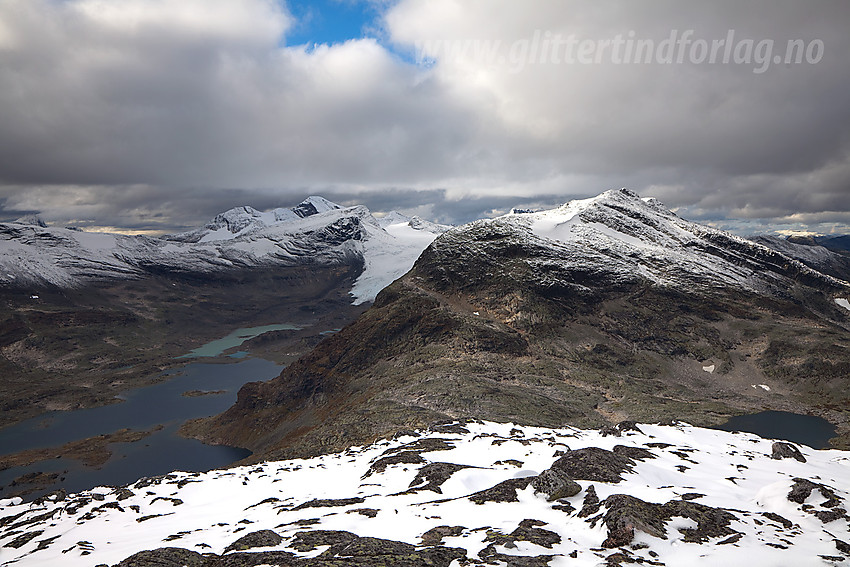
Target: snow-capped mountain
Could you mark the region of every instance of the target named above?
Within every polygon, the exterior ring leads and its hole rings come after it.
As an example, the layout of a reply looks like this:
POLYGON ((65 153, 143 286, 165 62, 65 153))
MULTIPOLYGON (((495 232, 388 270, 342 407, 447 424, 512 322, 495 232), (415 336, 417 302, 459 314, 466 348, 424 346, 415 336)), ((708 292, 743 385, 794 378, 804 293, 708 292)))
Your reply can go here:
POLYGON ((470 564, 535 565, 738 565, 807 567, 837 565, 850 558, 847 504, 850 493, 850 451, 812 449, 749 435, 696 428, 686 424, 648 425, 627 422, 599 431, 564 428, 551 429, 485 422, 438 425, 428 430, 402 432, 392 438, 315 458, 272 462, 206 473, 176 472, 118 488, 100 487, 74 495, 56 494, 31 503, 0 500, 0 555, 5 565, 101 565, 286 566, 399 565, 446 567, 470 564))
POLYGON ((725 417, 764 408, 823 416, 838 427, 842 444, 850 441, 850 417, 841 410, 848 404, 846 377, 850 362, 850 285, 765 246, 682 219, 656 202, 623 189, 542 212, 519 212, 447 230, 425 249, 409 272, 379 293, 372 307, 351 324, 288 367, 275 380, 243 386, 235 405, 219 416, 200 422, 193 433, 205 441, 247 447, 263 458, 302 456, 362 443, 398 428, 439 419, 477 418, 543 425, 595 426, 609 419, 649 420, 675 417, 701 426, 722 423, 725 417))
POLYGON ((204 227, 185 233, 158 238, 85 232, 18 222, 0 224, 0 285, 78 287, 94 280, 136 278, 155 272, 211 274, 222 271, 300 265, 334 265, 362 263, 365 269, 352 292, 356 303, 371 301, 380 289, 407 271, 424 248, 445 228, 423 222, 417 224, 410 220, 383 228, 364 206, 342 207, 315 195, 291 209, 282 208, 264 212, 248 207, 238 207, 218 215, 204 227))
POLYGON ((183 233, 164 236, 166 240, 182 242, 211 242, 219 240, 230 240, 250 232, 260 230, 276 224, 296 221, 314 215, 344 208, 319 196, 310 196, 298 205, 292 208, 277 208, 270 211, 263 212, 248 206, 236 207, 218 215, 202 228, 183 233))
MULTIPOLYGON (((725 232, 680 218, 655 199, 643 198, 626 189, 608 191, 594 198, 572 201, 556 209, 540 212, 514 212, 490 221, 478 221, 482 228, 493 230, 506 229, 529 244, 548 247, 559 263, 558 269, 604 271, 609 279, 623 283, 645 281, 655 286, 687 288, 691 286, 736 288, 757 291, 781 290, 786 284, 785 277, 797 277, 839 288, 848 284, 824 275, 768 247, 725 232)), ((551 258, 531 266, 543 273, 549 271, 551 258)))

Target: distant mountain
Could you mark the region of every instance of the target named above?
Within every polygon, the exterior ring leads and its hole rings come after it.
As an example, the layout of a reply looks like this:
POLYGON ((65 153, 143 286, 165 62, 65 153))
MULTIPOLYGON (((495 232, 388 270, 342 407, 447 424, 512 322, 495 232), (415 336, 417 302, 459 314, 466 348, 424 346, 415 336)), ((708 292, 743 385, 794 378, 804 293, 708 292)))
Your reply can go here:
POLYGON ((623 419, 646 421, 674 418, 705 425, 720 423, 729 415, 768 408, 820 414, 839 426, 839 445, 850 442, 850 387, 850 285, 766 246, 679 218, 654 199, 643 199, 628 190, 616 190, 540 213, 516 212, 491 220, 478 221, 442 233, 421 255, 410 272, 382 291, 369 311, 268 382, 247 384, 240 392, 237 403, 222 415, 190 425, 186 430, 205 440, 251 448, 257 459, 312 454, 366 442, 399 429, 442 419, 479 418, 547 426, 598 426, 623 419))
POLYGON ((850 235, 842 235, 840 236, 820 236, 815 238, 816 242, 822 246, 835 251, 846 252, 850 251, 850 235))
POLYGON ((800 261, 810 267, 824 273, 846 281, 850 281, 850 255, 844 254, 820 244, 818 240, 812 237, 800 238, 784 238, 767 235, 761 235, 752 238, 752 240, 800 261))
POLYGON ((212 275, 247 269, 304 265, 363 265, 363 273, 352 291, 356 303, 371 301, 380 289, 407 271, 421 251, 446 227, 411 219, 384 229, 364 206, 342 207, 321 197, 312 196, 295 207, 262 212, 247 206, 234 208, 218 215, 203 227, 184 233, 157 238, 85 232, 46 226, 40 219, 0 224, 0 286, 30 287, 51 286, 66 288, 80 287, 94 281, 140 278, 152 273, 212 275))
POLYGON ((364 206, 342 207, 320 197, 311 197, 294 207, 264 212, 245 206, 224 212, 199 229, 163 238, 97 233, 47 226, 34 217, 0 225, 0 427, 51 410, 111 404, 121 392, 157 381, 163 369, 180 363, 176 358, 240 328, 286 323, 303 329, 297 333, 270 333, 257 338, 252 353, 286 364, 312 348, 325 333, 350 323, 382 288, 409 270, 418 256, 445 227, 418 225, 410 220, 383 228, 364 206))

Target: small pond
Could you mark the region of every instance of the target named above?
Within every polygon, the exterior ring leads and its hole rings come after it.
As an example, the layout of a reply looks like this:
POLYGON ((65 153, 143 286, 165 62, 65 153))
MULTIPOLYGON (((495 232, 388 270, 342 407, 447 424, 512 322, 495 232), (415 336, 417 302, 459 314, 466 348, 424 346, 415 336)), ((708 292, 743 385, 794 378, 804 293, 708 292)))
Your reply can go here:
POLYGON ((836 428, 823 418, 781 411, 765 411, 757 413, 732 417, 725 423, 715 428, 727 431, 742 431, 756 434, 764 438, 790 441, 794 443, 803 444, 816 449, 822 449, 829 448, 829 439, 836 436, 836 428))

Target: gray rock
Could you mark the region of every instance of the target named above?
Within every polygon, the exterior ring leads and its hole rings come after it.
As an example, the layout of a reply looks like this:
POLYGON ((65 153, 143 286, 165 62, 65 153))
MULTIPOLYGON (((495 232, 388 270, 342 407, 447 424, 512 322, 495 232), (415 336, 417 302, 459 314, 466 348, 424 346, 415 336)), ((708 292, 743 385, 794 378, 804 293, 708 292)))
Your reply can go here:
POLYGON ((553 501, 574 496, 581 491, 581 486, 572 479, 564 470, 557 468, 549 468, 536 477, 531 483, 536 493, 541 493, 545 495, 548 501, 553 501))
POLYGON ((553 463, 552 468, 563 470, 572 478, 578 480, 586 480, 598 482, 610 482, 614 483, 622 481, 621 473, 631 472, 634 461, 629 457, 596 447, 589 447, 568 452, 553 463))
POLYGON ((278 545, 282 542, 283 538, 272 530, 265 529, 250 533, 240 538, 228 546, 224 551, 226 553, 230 551, 242 551, 253 548, 260 547, 270 547, 278 545))
POLYGON ((204 556, 196 552, 181 548, 158 548, 160 549, 142 551, 131 556, 125 559, 114 567, 203 567, 207 561, 204 556))
POLYGON ((792 458, 804 463, 807 462, 805 458, 796 446, 786 442, 775 442, 772 446, 772 453, 771 457, 774 459, 792 458))

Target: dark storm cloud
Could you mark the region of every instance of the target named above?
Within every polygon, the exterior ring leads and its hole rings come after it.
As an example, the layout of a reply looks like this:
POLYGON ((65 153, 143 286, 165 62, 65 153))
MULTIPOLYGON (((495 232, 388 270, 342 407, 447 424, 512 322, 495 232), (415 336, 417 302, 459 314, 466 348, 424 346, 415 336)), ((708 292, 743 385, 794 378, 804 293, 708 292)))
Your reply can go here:
POLYGON ((718 3, 535 0, 521 3, 513 1, 400 0, 386 8, 385 44, 367 39, 331 46, 286 46, 286 33, 294 23, 283 4, 269 0, 0 0, 0 198, 5 199, 0 216, 38 210, 55 222, 114 226, 123 229, 174 230, 200 224, 222 210, 245 203, 260 209, 292 205, 312 193, 346 204, 363 203, 374 211, 401 210, 453 224, 506 211, 514 206, 543 207, 622 186, 659 198, 684 214, 737 227, 782 225, 846 226, 850 187, 850 106, 846 102, 850 77, 847 3, 839 1, 718 3), (737 45, 751 48, 748 62, 697 63, 686 50, 681 63, 614 62, 610 43, 620 37, 660 44, 673 34, 687 33, 691 45, 734 37, 737 45), (571 37, 589 43, 599 61, 570 63, 541 57, 540 40, 571 37), (789 39, 824 48, 815 62, 775 63, 789 39), (756 45, 774 50, 759 61, 756 45), (406 62, 392 51, 410 55, 417 63, 406 62))

